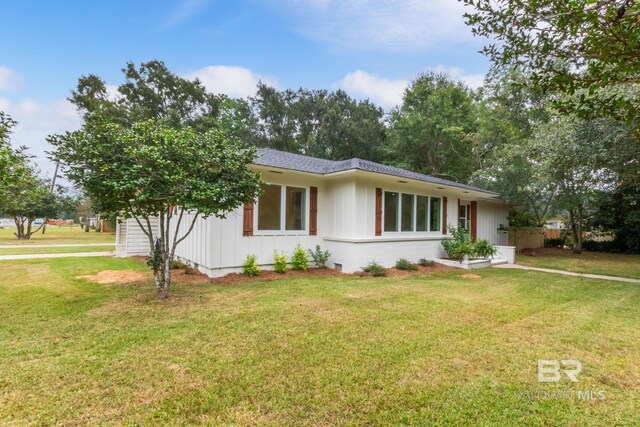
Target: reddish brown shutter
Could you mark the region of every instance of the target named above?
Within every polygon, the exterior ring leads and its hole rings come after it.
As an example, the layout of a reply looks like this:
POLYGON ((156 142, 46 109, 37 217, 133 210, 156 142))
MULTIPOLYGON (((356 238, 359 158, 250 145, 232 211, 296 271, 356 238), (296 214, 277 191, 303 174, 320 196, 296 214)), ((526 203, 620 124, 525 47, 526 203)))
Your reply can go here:
POLYGON ((310 214, 309 235, 313 236, 317 235, 317 194, 318 190, 317 187, 310 187, 310 214))
POLYGON ((254 204, 244 204, 243 221, 243 236, 253 236, 253 220, 254 204))
POLYGON ((442 228, 442 234, 445 235, 447 234, 447 197, 443 197, 443 218, 442 223, 443 221, 442 228))
POLYGON ((474 243, 477 239, 477 203, 476 201, 472 201, 470 207, 470 216, 471 238, 474 243))
POLYGON ((382 188, 376 188, 375 211, 375 236, 381 236, 382 232, 382 188))

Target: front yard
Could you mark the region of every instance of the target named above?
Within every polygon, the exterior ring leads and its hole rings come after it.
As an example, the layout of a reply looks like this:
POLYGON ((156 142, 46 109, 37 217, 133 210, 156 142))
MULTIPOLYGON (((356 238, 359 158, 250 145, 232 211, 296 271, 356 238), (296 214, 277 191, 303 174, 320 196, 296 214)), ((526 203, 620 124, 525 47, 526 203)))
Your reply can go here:
POLYGON ((584 251, 580 254, 574 254, 570 249, 548 248, 533 249, 534 254, 528 254, 518 255, 516 263, 527 266, 563 270, 575 272, 635 278, 640 278, 640 255, 611 254, 605 253, 584 251))
POLYGON ((83 277, 105 270, 146 271, 140 260, 97 258, 62 258, 53 260, 0 261, 0 424, 161 424, 309 425, 370 424, 579 425, 637 425, 640 421, 640 327, 640 289, 638 285, 559 276, 533 272, 493 269, 470 273, 458 270, 408 277, 314 276, 231 285, 218 283, 174 284, 174 295, 169 301, 155 301, 150 280, 135 284, 100 284, 83 277), (537 383, 537 359, 578 359, 584 365, 578 382, 537 383), (604 392, 604 399, 580 399, 576 392, 604 392))
POLYGON ((24 245, 25 247, 30 245, 75 244, 112 243, 115 245, 115 232, 110 232, 98 233, 93 230, 86 232, 82 230, 79 226, 68 227, 52 226, 47 227, 45 235, 40 231, 27 240, 19 240, 14 236, 15 228, 5 229, 0 228, 0 245, 24 245))

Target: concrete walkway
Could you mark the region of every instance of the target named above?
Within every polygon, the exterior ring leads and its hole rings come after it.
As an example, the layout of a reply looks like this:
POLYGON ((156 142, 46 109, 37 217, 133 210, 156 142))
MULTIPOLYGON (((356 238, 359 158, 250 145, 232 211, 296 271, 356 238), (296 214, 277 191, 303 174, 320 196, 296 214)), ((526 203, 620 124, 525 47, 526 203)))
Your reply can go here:
POLYGON ((0 245, 0 249, 5 249, 28 248, 38 248, 61 247, 81 247, 104 246, 115 246, 115 242, 111 243, 95 243, 73 244, 37 244, 31 245, 27 244, 17 245, 0 245))
POLYGON ((110 256, 114 256, 116 252, 112 251, 104 251, 102 252, 91 252, 69 253, 62 253, 40 254, 32 254, 10 255, 0 255, 0 261, 5 260, 12 260, 35 259, 53 258, 74 257, 89 257, 110 256))
POLYGON ((640 283, 640 279, 629 278, 613 276, 579 273, 561 270, 549 269, 543 268, 531 267, 515 264, 503 264, 492 266, 496 268, 519 269, 524 270, 536 271, 554 274, 566 275, 567 276, 582 277, 596 279, 625 282, 632 283, 640 283))

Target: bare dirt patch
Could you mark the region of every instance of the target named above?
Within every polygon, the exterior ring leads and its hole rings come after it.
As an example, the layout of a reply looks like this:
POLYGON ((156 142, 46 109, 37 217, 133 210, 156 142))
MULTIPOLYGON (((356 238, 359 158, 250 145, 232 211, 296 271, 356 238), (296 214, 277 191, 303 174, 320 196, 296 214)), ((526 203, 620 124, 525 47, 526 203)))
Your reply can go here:
POLYGON ((460 278, 473 279, 478 279, 482 278, 482 276, 477 274, 471 273, 466 273, 468 274, 463 274, 459 276, 460 278))
POLYGON ((144 282, 151 279, 150 273, 131 270, 103 270, 94 275, 84 276, 80 276, 78 277, 102 284, 128 284, 144 282))
MULTIPOLYGON (((443 265, 443 264, 434 263, 433 265, 429 266, 418 266, 418 270, 399 270, 394 267, 387 269, 387 275, 383 277, 400 277, 419 276, 428 275, 439 272, 456 270, 455 268, 443 265)), ((363 272, 357 272, 353 275, 362 276, 371 276, 371 274, 363 272)))

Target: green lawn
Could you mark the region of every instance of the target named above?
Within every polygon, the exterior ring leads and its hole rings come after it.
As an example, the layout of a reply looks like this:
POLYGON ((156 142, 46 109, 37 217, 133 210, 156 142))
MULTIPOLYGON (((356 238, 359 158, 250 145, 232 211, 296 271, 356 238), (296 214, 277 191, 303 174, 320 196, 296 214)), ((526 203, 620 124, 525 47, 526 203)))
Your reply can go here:
POLYGON ((61 247, 30 247, 28 244, 20 248, 0 248, 0 255, 36 254, 69 253, 94 252, 111 251, 115 251, 115 245, 95 246, 83 246, 61 247))
POLYGON ((43 244, 77 244, 100 243, 115 243, 115 233, 98 233, 94 231, 84 232, 79 226, 69 227, 48 226, 44 236, 40 231, 32 236, 29 240, 19 240, 14 236, 15 228, 9 229, 0 229, 0 245, 20 245, 43 244))
POLYGON ((535 256, 523 255, 518 255, 516 262, 522 265, 528 266, 563 270, 581 273, 586 273, 634 278, 640 278, 640 255, 612 254, 584 251, 580 254, 575 254, 570 250, 550 248, 537 249, 535 256))
POLYGON ((103 285, 76 277, 108 269, 144 269, 140 262, 130 259, 96 258, 61 259, 0 262, 0 424, 73 425, 99 424, 152 425, 424 425, 638 425, 640 421, 640 289, 639 285, 560 276, 525 271, 494 269, 477 272, 480 278, 462 278, 464 271, 446 271, 429 276, 396 278, 340 277, 313 277, 233 285, 176 283, 171 300, 155 301, 151 284, 103 285), (537 359, 578 359, 584 364, 579 383, 537 383, 537 359), (516 393, 529 390, 542 392, 603 391, 605 400, 581 400, 576 397, 544 400, 521 399, 516 393))

